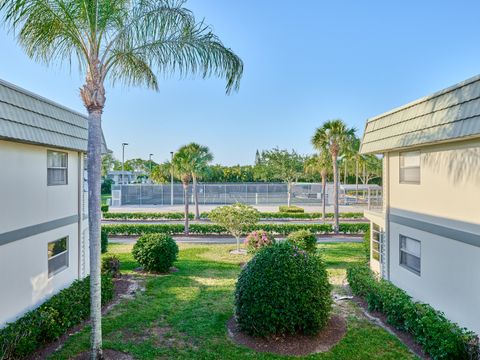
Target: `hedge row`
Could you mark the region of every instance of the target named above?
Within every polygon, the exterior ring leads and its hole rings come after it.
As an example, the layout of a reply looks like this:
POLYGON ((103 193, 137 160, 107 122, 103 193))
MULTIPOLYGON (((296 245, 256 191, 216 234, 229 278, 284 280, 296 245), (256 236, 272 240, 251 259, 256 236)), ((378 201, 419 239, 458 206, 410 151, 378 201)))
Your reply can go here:
MULTIPOLYGON (((37 308, 25 314, 24 316, 0 330, 0 359, 14 359, 23 358, 31 354, 45 344, 55 340, 67 332, 67 330, 87 319, 90 314, 90 284, 89 277, 76 281, 69 287, 61 291, 52 297, 37 308)), ((106 304, 113 298, 114 292, 114 287, 111 277, 102 276, 102 304, 106 304)))
MULTIPOLYGON (((128 220, 132 219, 141 220, 155 220, 159 219, 170 220, 180 220, 184 219, 184 213, 180 212, 172 212, 166 213, 158 212, 142 213, 103 213, 103 219, 109 219, 128 220)), ((322 219, 322 213, 293 213, 271 212, 260 212, 261 219, 322 219)), ((340 213, 340 218, 359 219, 364 218, 363 213, 358 213, 350 212, 348 213, 340 213)), ((208 219, 208 211, 201 214, 201 219, 208 219)), ((326 218, 333 218, 333 213, 326 213, 326 218)), ((190 219, 194 218, 194 214, 189 214, 190 219)))
POLYGON ((351 288, 354 294, 363 298, 367 301, 370 310, 384 313, 387 317, 387 322, 396 328, 410 333, 414 338, 433 359, 479 359, 479 337, 472 332, 460 327, 445 318, 444 314, 423 303, 415 302, 407 293, 385 280, 376 280, 371 270, 365 265, 354 265, 347 270, 347 277, 351 288))
MULTIPOLYGON (((154 233, 160 233, 172 235, 180 234, 184 233, 184 224, 108 224, 101 227, 106 230, 109 236, 116 235, 140 235, 154 233)), ((255 230, 264 230, 273 234, 282 235, 287 235, 294 231, 307 230, 317 234, 325 234, 332 233, 333 229, 331 224, 258 224, 249 228, 245 228, 245 234, 255 230)), ((189 228, 190 234, 215 235, 223 235, 228 234, 227 230, 223 227, 215 224, 191 224, 189 228)), ((338 230, 343 234, 362 234, 369 229, 369 223, 341 223, 338 230)))

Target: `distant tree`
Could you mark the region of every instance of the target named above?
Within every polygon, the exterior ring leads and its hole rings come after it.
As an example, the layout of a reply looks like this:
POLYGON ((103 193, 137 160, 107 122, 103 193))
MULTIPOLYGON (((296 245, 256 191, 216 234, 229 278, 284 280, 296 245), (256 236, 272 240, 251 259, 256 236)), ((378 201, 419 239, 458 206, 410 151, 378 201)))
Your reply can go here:
POLYGON ((274 149, 262 152, 261 155, 260 165, 257 166, 257 176, 264 179, 265 181, 269 181, 269 179, 275 178, 287 183, 287 205, 291 206, 291 195, 293 183, 297 181, 299 177, 303 176, 304 172, 304 161, 303 157, 294 151, 282 150, 275 148, 274 149))
POLYGON ((106 152, 108 153, 102 155, 102 166, 101 164, 102 169, 101 173, 102 177, 106 177, 109 171, 112 171, 115 167, 119 161, 115 159, 112 152, 106 152))
POLYGON ((258 211, 254 208, 248 205, 237 203, 235 204, 216 208, 209 213, 209 219, 215 223, 226 228, 229 233, 236 238, 237 248, 237 253, 241 253, 240 248, 240 238, 246 229, 255 225, 259 220, 260 216, 258 211))
POLYGON ((191 143, 186 146, 192 154, 193 164, 193 169, 192 173, 193 185, 194 200, 195 210, 195 219, 198 220, 200 219, 199 205, 198 200, 198 189, 197 187, 198 179, 202 177, 207 173, 207 169, 208 165, 213 159, 213 155, 210 151, 208 147, 200 145, 196 143, 191 143))
POLYGON ((157 165, 153 167, 152 172, 150 177, 153 182, 156 183, 161 184, 168 183, 171 181, 171 177, 172 167, 170 162, 166 161, 166 162, 157 165))
POLYGON ((192 178, 192 174, 195 170, 195 155, 187 145, 180 148, 174 155, 172 162, 173 170, 176 175, 181 181, 183 186, 184 192, 185 234, 188 235, 189 233, 189 184, 192 178))
POLYGON ((312 144, 319 152, 326 150, 330 153, 332 159, 334 182, 334 230, 338 235, 339 227, 339 183, 338 156, 344 154, 350 142, 354 139, 355 133, 355 129, 346 127, 348 126, 341 120, 338 119, 325 122, 321 127, 317 128, 313 137, 312 138, 312 144))
POLYGON ((374 179, 382 177, 382 159, 377 157, 376 155, 369 154, 362 156, 360 163, 362 167, 362 172, 359 176, 363 184, 368 184, 374 179))

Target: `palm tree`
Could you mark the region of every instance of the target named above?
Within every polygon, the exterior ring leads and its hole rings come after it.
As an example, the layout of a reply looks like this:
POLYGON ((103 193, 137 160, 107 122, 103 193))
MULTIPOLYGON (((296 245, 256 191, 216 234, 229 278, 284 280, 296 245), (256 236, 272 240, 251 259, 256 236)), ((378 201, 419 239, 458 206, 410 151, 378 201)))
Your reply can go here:
POLYGON ((306 173, 312 174, 316 174, 320 173, 322 181, 322 220, 325 221, 326 213, 326 186, 328 173, 332 163, 330 155, 327 150, 323 149, 317 155, 313 156, 306 160, 305 165, 305 169, 306 173))
POLYGON ((194 170, 192 171, 193 189, 195 209, 195 219, 199 221, 200 215, 199 211, 198 194, 198 190, 197 186, 198 178, 205 174, 209 163, 213 160, 213 155, 210 151, 208 147, 200 145, 196 143, 191 143, 187 146, 192 153, 194 157, 194 162, 193 166, 194 170))
POLYGON ((16 29, 17 39, 29 57, 46 64, 63 63, 78 65, 85 82, 80 89, 80 95, 89 116, 88 143, 89 233, 90 241, 92 340, 92 358, 102 358, 100 272, 100 216, 101 144, 101 120, 106 101, 105 82, 108 78, 112 84, 120 82, 126 85, 145 86, 154 90, 158 89, 157 73, 171 74, 177 72, 182 76, 192 73, 203 77, 216 76, 226 79, 226 92, 238 89, 243 70, 243 62, 233 51, 225 47, 203 22, 197 23, 191 11, 183 7, 185 0, 104 0, 100 1, 80 0, 1 0, 0 7, 2 20, 16 29))
POLYGON ((339 230, 339 183, 338 160, 339 155, 343 154, 346 148, 355 136, 355 129, 346 127, 348 126, 341 120, 337 119, 325 122, 321 127, 317 128, 313 137, 312 138, 312 144, 318 151, 326 150, 330 153, 333 166, 334 188, 334 230, 337 234, 339 230))
POLYGON ((184 212, 185 226, 184 231, 187 236, 189 233, 189 184, 192 178, 192 174, 194 173, 195 169, 195 157, 196 155, 188 145, 184 145, 174 155, 172 161, 173 171, 176 176, 181 180, 183 186, 184 192, 184 212))

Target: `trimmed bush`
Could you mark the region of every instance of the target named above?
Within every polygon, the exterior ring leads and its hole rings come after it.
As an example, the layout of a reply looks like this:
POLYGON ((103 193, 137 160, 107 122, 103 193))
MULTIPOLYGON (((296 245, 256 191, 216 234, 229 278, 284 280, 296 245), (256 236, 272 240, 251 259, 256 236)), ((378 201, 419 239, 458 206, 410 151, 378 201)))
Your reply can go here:
POLYGON ((302 208, 297 206, 279 206, 279 212, 282 213, 303 213, 306 211, 302 208))
POLYGON ((317 250, 317 239, 315 235, 308 230, 300 230, 290 233, 287 238, 287 241, 293 245, 298 247, 310 253, 315 254, 317 250))
POLYGON ((101 273, 103 274, 111 276, 115 278, 120 276, 120 261, 117 255, 111 254, 102 257, 101 273))
POLYGON ((101 207, 101 212, 103 213, 107 213, 109 210, 109 206, 105 204, 102 204, 101 207))
POLYGON ((108 250, 108 230, 102 227, 101 232, 101 252, 102 254, 107 252, 108 250))
POLYGON ((246 238, 245 241, 245 245, 249 253, 255 253, 264 247, 274 244, 275 240, 273 236, 264 230, 252 231, 246 238))
MULTIPOLYGON (((157 233, 173 235, 184 233, 184 224, 134 224, 111 224, 103 225, 102 228, 106 230, 109 236, 120 235, 127 235, 131 236, 157 233)), ((316 234, 326 234, 333 233, 332 224, 297 224, 293 223, 281 224, 274 224, 263 223, 248 227, 243 230, 244 235, 255 230, 264 230, 270 233, 278 235, 287 235, 294 231, 303 230, 308 230, 316 234)), ((191 224, 189 227, 190 234, 213 235, 211 234, 222 235, 226 235, 230 233, 223 227, 215 224, 191 224)), ((369 229, 369 223, 340 223, 340 233, 347 234, 362 234, 369 229)))
MULTIPOLYGON (((163 220, 184 220, 184 213, 178 212, 151 212, 143 213, 145 212, 123 213, 108 213, 110 212, 102 214, 104 219, 113 220, 163 220)), ((317 212, 313 213, 296 213, 274 212, 260 212, 260 219, 320 219, 323 215, 317 212)), ((340 213, 340 218, 351 219, 364 219, 364 213, 358 213, 350 212, 348 213, 340 213)), ((205 212, 200 215, 201 219, 208 219, 209 215, 209 212, 205 212)), ((326 218, 333 218, 333 213, 326 213, 326 218)), ((189 214, 190 219, 194 219, 194 214, 189 214)))
POLYGON ((377 280, 371 270, 365 265, 354 265, 347 270, 347 277, 354 294, 364 298, 367 302, 370 310, 383 312, 387 317, 387 322, 398 329, 409 332, 414 338, 432 358, 436 360, 477 359, 480 355, 478 336, 471 332, 446 319, 443 313, 434 309, 429 305, 415 301, 404 291, 396 287, 390 282, 383 280, 377 280))
POLYGON ((284 242, 265 247, 242 269, 236 286, 235 297, 236 314, 238 323, 241 330, 253 336, 262 336, 299 333, 308 334, 318 333, 327 323, 330 315, 332 303, 331 294, 331 286, 328 281, 328 277, 324 263, 319 256, 310 255, 305 251, 297 248, 288 243, 284 242))
POLYGON ((163 234, 150 234, 141 236, 135 244, 132 251, 133 256, 146 271, 152 272, 167 273, 176 261, 179 250, 177 244, 171 236, 163 234))
MULTIPOLYGON (((57 339, 64 334, 72 327, 79 324, 90 316, 90 285, 89 276, 87 278, 73 282, 71 286, 61 291, 52 297, 37 308, 27 313, 15 322, 7 324, 3 329, 0 329, 0 359, 15 359, 27 357, 42 346, 57 339)), ((114 289, 112 278, 108 276, 102 276, 102 305, 104 305, 112 299, 114 294, 114 289)))

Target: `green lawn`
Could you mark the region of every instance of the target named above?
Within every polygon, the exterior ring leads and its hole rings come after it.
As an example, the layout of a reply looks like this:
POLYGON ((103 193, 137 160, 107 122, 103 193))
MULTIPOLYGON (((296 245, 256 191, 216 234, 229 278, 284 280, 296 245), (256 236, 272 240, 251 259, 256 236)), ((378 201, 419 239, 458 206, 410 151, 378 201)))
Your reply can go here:
MULTIPOLYGON (((129 353, 137 359, 284 359, 288 357, 257 353, 232 343, 227 335, 226 323, 233 313, 233 293, 236 280, 240 270, 239 263, 245 261, 245 257, 229 255, 229 250, 233 249, 235 245, 192 245, 180 244, 179 260, 176 265, 179 271, 166 276, 150 276, 145 279, 146 291, 132 300, 125 300, 104 317, 103 325, 104 347, 123 351, 129 353)), ((305 358, 312 359, 369 359, 415 359, 405 347, 394 337, 382 329, 372 325, 360 315, 359 311, 353 304, 339 310, 347 316, 348 330, 345 338, 328 353, 312 355, 305 358)), ((336 291, 340 290, 345 274, 345 268, 348 263, 360 259, 363 251, 361 244, 339 243, 321 245, 320 249, 328 266, 336 291)), ((81 332, 71 337, 63 349, 54 355, 53 359, 66 359, 89 348, 89 327, 81 332)), ((110 252, 118 254, 122 262, 122 270, 129 273, 138 266, 130 255, 131 245, 110 245, 110 252)))

